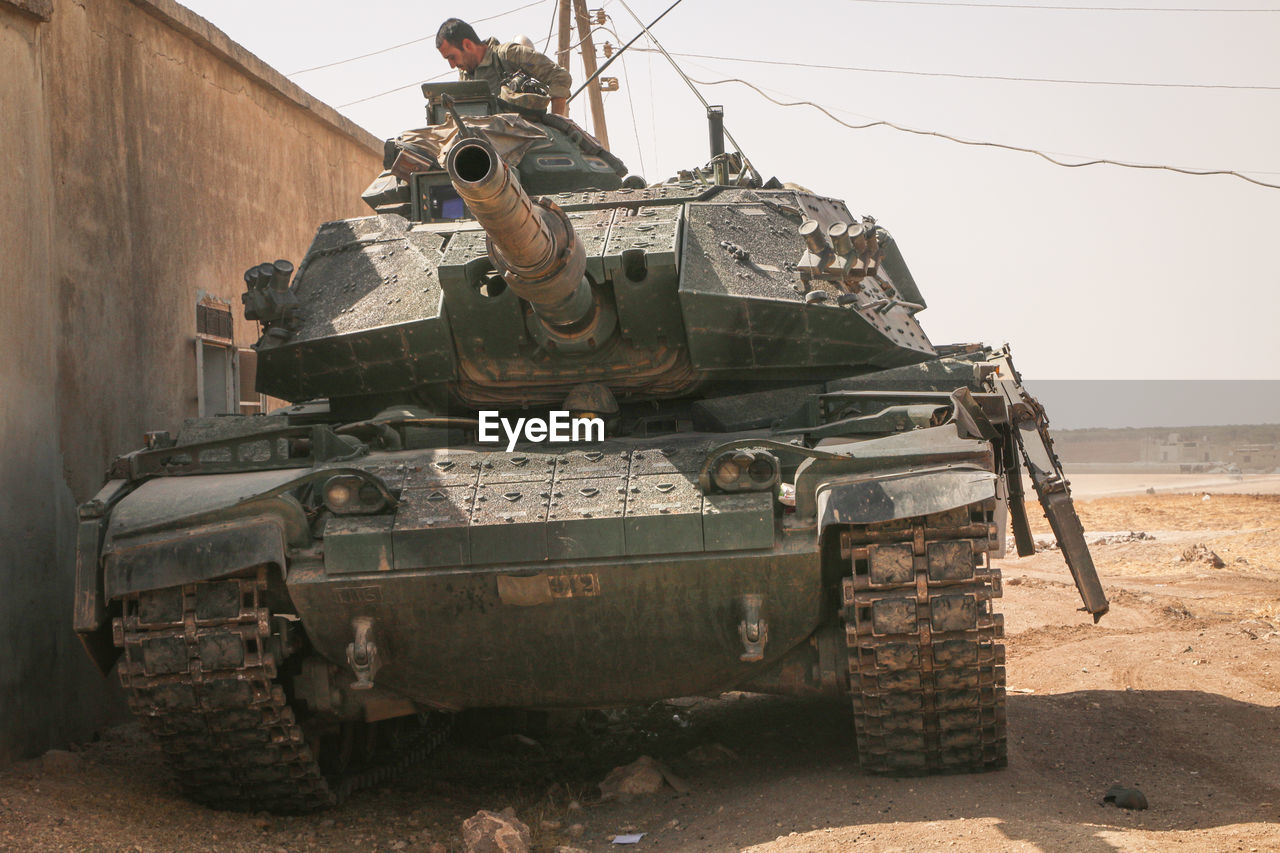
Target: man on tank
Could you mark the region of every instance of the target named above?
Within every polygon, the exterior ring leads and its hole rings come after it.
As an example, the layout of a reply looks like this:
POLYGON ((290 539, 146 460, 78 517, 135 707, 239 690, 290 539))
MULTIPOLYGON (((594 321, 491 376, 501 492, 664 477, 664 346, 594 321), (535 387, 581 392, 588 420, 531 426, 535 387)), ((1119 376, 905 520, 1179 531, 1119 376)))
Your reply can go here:
POLYGON ((522 109, 545 111, 549 103, 552 114, 567 116, 567 101, 570 94, 571 76, 569 72, 535 49, 520 42, 499 43, 495 37, 481 40, 470 25, 458 18, 450 18, 441 25, 436 36, 437 49, 453 68, 458 68, 460 80, 486 80, 502 100, 522 109))

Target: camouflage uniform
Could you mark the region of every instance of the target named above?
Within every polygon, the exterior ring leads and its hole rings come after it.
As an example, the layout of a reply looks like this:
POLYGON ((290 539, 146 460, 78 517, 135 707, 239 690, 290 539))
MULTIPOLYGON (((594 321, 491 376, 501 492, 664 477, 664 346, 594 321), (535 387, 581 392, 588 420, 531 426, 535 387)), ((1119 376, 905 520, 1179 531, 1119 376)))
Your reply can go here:
POLYGON ((512 73, 523 72, 545 86, 550 99, 570 97, 571 74, 541 53, 518 42, 500 44, 495 38, 488 38, 485 43, 488 48, 484 58, 473 72, 459 71, 460 80, 486 80, 501 99, 525 109, 546 110, 548 103, 548 98, 534 93, 518 93, 504 87, 503 83, 512 73))

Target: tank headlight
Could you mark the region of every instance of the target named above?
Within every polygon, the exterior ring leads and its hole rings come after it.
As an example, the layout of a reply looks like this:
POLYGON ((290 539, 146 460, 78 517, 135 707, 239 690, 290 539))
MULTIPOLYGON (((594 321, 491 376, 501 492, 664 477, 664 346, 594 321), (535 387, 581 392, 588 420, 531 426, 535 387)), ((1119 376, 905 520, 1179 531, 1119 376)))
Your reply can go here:
POLYGON ((714 485, 724 492, 766 491, 772 488, 779 480, 780 468, 777 458, 767 451, 744 451, 740 450, 723 453, 713 462, 712 475, 714 485))
POLYGON ((337 475, 326 481, 323 490, 325 505, 334 514, 346 515, 375 513, 385 509, 386 501, 381 491, 374 484, 353 475, 337 475))
POLYGON ((347 507, 350 503, 352 496, 352 492, 348 484, 340 481, 330 481, 326 489, 326 502, 331 510, 335 510, 339 511, 347 507))

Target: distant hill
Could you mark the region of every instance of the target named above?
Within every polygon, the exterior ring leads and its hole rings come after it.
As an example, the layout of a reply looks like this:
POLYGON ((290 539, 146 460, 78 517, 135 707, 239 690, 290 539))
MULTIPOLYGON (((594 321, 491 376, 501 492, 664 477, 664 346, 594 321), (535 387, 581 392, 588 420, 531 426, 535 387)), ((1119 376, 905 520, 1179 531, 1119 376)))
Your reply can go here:
POLYGON ((1100 428, 1156 428, 1156 433, 1174 431, 1190 433, 1212 426, 1240 424, 1280 424, 1280 380, 1027 380, 1026 386, 1044 405, 1054 430, 1100 428))
POLYGON ((1104 463, 1161 462, 1161 449, 1166 449, 1166 462, 1232 462, 1232 452, 1249 445, 1280 445, 1280 423, 1254 425, 1214 425, 1167 427, 1071 429, 1052 428, 1056 451, 1065 463, 1093 462, 1104 463), (1181 453, 1168 453, 1169 447, 1181 453))

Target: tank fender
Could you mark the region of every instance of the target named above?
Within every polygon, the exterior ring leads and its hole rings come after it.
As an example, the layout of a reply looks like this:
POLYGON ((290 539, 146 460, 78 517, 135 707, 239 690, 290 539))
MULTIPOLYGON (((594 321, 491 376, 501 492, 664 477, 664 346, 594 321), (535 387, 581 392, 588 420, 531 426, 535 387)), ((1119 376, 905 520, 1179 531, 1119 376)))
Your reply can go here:
MULTIPOLYGON (((280 514, 267 510, 258 515, 236 517, 222 522, 181 528, 158 535, 132 538, 113 543, 111 550, 104 555, 105 593, 108 601, 126 594, 199 582, 228 576, 255 566, 271 564, 284 568, 286 564, 286 521, 280 514)), ((278 499, 273 503, 284 504, 284 500, 278 499)))
POLYGON ((89 656, 105 677, 121 652, 114 644, 99 558, 106 527, 106 517, 110 508, 129 493, 130 485, 125 479, 114 479, 107 482, 95 497, 78 508, 73 628, 89 656))
MULTIPOLYGON (((805 453, 811 457, 798 465, 794 479, 796 492, 795 516, 800 519, 811 520, 818 517, 817 494, 823 484, 847 483, 873 479, 879 476, 896 477, 951 467, 995 471, 996 465, 991 442, 961 436, 954 421, 935 427, 911 430, 871 440, 826 444, 805 453)), ((911 513, 899 513, 886 518, 906 518, 911 513)))
POLYGON ((819 536, 828 525, 869 524, 938 513, 997 497, 997 477, 993 472, 974 466, 957 466, 953 465, 870 477, 853 475, 840 477, 821 483, 816 494, 819 536))
POLYGON ((300 476, 296 470, 275 470, 212 476, 162 477, 143 483, 113 509, 102 547, 105 597, 108 601, 130 593, 208 580, 267 563, 284 567, 287 547, 306 547, 311 538, 303 506, 288 490, 316 476, 310 473, 300 476))

